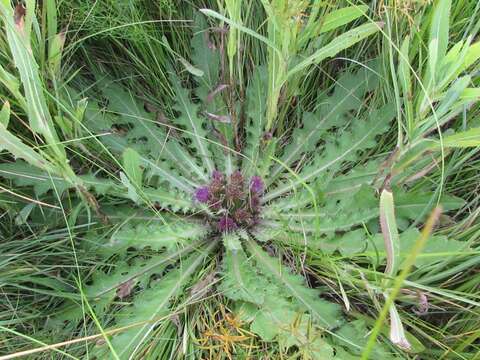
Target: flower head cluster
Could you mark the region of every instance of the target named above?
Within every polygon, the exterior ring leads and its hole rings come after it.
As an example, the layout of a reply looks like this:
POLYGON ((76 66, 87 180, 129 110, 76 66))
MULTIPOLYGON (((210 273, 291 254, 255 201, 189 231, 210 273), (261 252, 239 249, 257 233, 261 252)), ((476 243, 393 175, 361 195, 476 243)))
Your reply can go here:
POLYGON ((236 170, 229 177, 219 171, 213 171, 210 184, 197 188, 194 195, 196 201, 208 205, 215 215, 214 220, 217 231, 226 232, 241 228, 248 228, 257 223, 259 218, 261 205, 261 199, 264 189, 264 183, 260 176, 253 176, 248 183, 240 171, 236 170))

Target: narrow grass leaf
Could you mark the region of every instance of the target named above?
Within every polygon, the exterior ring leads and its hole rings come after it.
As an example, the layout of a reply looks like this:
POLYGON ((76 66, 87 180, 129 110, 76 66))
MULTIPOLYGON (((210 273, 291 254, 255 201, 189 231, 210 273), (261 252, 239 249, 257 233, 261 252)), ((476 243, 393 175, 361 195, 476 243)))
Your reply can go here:
POLYGON ((349 23, 357 19, 365 14, 368 10, 368 5, 360 5, 358 6, 352 6, 346 7, 332 11, 325 16, 320 30, 320 34, 333 30, 339 27, 349 23))
POLYGON ((352 46, 367 37, 375 33, 381 29, 382 23, 367 23, 344 33, 338 36, 329 43, 316 51, 290 70, 284 79, 287 80, 294 75, 302 71, 309 66, 313 64, 317 64, 323 60, 334 56, 340 52, 352 46))

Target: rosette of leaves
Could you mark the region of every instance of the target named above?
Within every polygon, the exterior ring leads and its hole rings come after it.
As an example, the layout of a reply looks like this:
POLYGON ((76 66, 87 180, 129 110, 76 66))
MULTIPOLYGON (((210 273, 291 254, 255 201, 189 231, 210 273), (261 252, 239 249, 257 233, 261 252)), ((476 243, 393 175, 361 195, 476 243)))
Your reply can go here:
MULTIPOLYGON (((141 358, 155 346, 154 333, 165 343, 162 332, 175 339, 188 337, 183 321, 188 322, 188 308, 203 306, 195 284, 224 297, 245 326, 263 341, 277 344, 280 349, 315 359, 355 358, 365 344, 369 329, 362 319, 350 322, 336 296, 322 283, 312 286, 302 271, 283 256, 310 247, 324 253, 363 254, 371 240, 379 237, 378 191, 388 177, 388 162, 384 154, 386 146, 379 141, 391 128, 396 112, 392 104, 381 102, 375 94, 379 79, 379 64, 375 62, 343 72, 331 88, 319 93, 314 107, 307 109, 300 100, 296 127, 282 134, 274 128, 266 133, 266 68, 260 64, 253 66, 248 82, 245 99, 232 105, 233 91, 223 82, 219 48, 203 24, 192 38, 193 56, 187 67, 193 79, 180 79, 172 65, 170 77, 175 103, 170 112, 148 106, 137 95, 102 74, 97 74, 96 93, 103 102, 88 101, 84 111, 82 125, 90 135, 84 149, 101 161, 106 159, 114 164, 113 168, 82 175, 85 186, 99 197, 113 198, 130 208, 102 208, 112 227, 108 232, 103 227, 93 228, 84 238, 83 245, 103 257, 111 266, 92 275, 83 288, 82 298, 70 300, 61 314, 50 322, 55 327, 61 323, 74 332, 84 318, 85 301, 95 325, 110 329, 91 351, 99 357, 141 358)), ((402 176, 395 176, 391 181, 397 203, 396 213, 399 229, 407 229, 413 221, 425 215, 435 204, 426 190, 421 188, 423 196, 408 191, 402 176)), ((43 180, 43 186, 32 187, 37 195, 47 194, 52 188, 66 192, 70 185, 60 178, 47 177, 23 162, 0 166, 1 176, 24 186, 43 180)), ((392 358, 398 349, 378 343, 374 357, 392 358)), ((444 197, 445 210, 461 207, 462 201, 453 197, 444 197)), ((173 353, 187 351, 172 340, 169 345, 173 353)), ((70 98, 75 100, 85 94, 70 89, 70 98)), ((376 259, 382 267, 384 258, 376 259)))

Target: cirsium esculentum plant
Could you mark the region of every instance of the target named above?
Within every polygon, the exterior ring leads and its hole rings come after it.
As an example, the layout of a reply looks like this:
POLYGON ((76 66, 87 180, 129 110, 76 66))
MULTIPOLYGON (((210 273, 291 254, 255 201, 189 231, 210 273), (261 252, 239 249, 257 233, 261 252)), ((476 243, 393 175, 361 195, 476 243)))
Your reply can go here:
MULTIPOLYGON (((295 349, 308 358, 345 358, 357 356, 366 343, 367 323, 361 316, 352 321, 342 311, 338 295, 321 281, 311 285, 289 260, 288 253, 308 248, 323 255, 358 256, 379 266, 384 266, 386 256, 379 227, 378 193, 389 178, 397 203, 396 214, 403 244, 408 244, 397 257, 399 265, 414 243, 419 231, 409 225, 432 209, 431 194, 425 189, 415 192, 409 190, 410 179, 417 169, 391 172, 378 140, 390 129, 396 114, 393 104, 381 102, 375 94, 381 70, 377 60, 344 72, 332 88, 317 93, 314 106, 306 106, 300 99, 291 120, 297 124, 285 133, 266 121, 267 106, 275 114, 265 91, 268 87, 266 66, 256 63, 249 74, 245 99, 235 99, 235 90, 221 78, 221 49, 200 19, 192 40, 193 57, 189 70, 195 77, 189 80, 196 85, 189 89, 171 66, 170 79, 176 102, 167 120, 160 109, 146 105, 139 97, 98 71, 93 94, 104 101, 80 102, 84 94, 78 89, 89 88, 81 81, 66 90, 65 106, 81 103, 82 125, 94 139, 81 143, 90 155, 114 161, 117 166, 75 176, 75 184, 81 184, 86 193, 118 199, 121 204, 130 203, 129 207, 99 208, 113 226, 107 233, 103 226, 90 226, 82 245, 115 265, 104 272, 92 274, 82 291, 96 317, 106 319, 102 327, 127 328, 91 350, 101 358, 109 351, 121 358, 140 357, 149 344, 145 339, 159 327, 177 332, 170 321, 173 314, 186 314, 190 304, 201 307, 193 286, 203 278, 212 279, 205 287, 228 300, 231 310, 246 327, 263 341, 276 343, 286 351, 295 349)), ((35 195, 41 196, 53 189, 61 196, 73 183, 35 168, 29 156, 18 156, 26 161, 0 165, 4 175, 23 186, 34 178, 52 181, 32 184, 35 195)), ((73 298, 65 305, 64 312, 49 322, 54 325, 62 324, 74 333, 84 319, 80 302, 73 298)), ((394 350, 378 344, 374 357, 389 358, 394 350)), ((445 196, 446 211, 462 206, 462 200, 445 196)), ((445 246, 445 238, 432 238, 431 246, 445 246)), ((439 258, 431 257, 428 262, 436 262, 439 258)), ((281 86, 275 86, 279 98, 281 86)), ((460 246, 450 241, 447 246, 460 246)), ((0 129, 9 134, 1 124, 0 129)))

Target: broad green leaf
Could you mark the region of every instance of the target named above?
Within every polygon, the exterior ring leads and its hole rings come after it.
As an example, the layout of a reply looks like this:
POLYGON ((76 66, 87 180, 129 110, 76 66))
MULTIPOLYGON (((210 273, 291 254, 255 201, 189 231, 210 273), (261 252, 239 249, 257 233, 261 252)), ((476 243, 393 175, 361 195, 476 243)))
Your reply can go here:
POLYGON ((191 142, 192 152, 194 148, 200 161, 203 164, 204 170, 207 174, 211 174, 215 169, 209 149, 209 143, 207 137, 206 120, 198 116, 198 111, 199 105, 195 104, 190 98, 189 91, 181 87, 178 79, 174 78, 173 80, 176 97, 175 109, 180 113, 179 117, 175 119, 175 123, 185 128, 186 131, 181 131, 181 136, 191 142))
POLYGON ((10 118, 10 105, 9 101, 5 101, 0 112, 0 124, 2 124, 6 130, 8 127, 8 126, 10 118))
MULTIPOLYGON (((434 235, 429 237, 423 250, 415 259, 415 267, 421 269, 443 261, 447 257, 473 254, 473 251, 466 242, 448 238, 442 235, 434 235)), ((399 269, 403 269, 407 258, 411 255, 412 250, 420 236, 420 232, 415 228, 411 228, 400 234, 401 251, 398 258, 399 262, 399 269)), ((368 242, 368 248, 365 254, 375 262, 379 261, 383 263, 386 257, 386 254, 383 247, 383 239, 381 235, 377 234, 368 242)))
POLYGON ((52 174, 56 174, 57 170, 55 166, 51 164, 48 160, 28 146, 6 129, 3 123, 0 123, 0 150, 6 150, 12 154, 15 158, 19 159, 23 159, 32 165, 52 174))
POLYGON ((235 301, 243 301, 259 305, 263 304, 266 294, 266 289, 269 285, 266 279, 259 275, 251 261, 247 257, 242 248, 235 251, 229 250, 226 251, 222 269, 223 278, 219 288, 220 292, 227 297, 235 301))
POLYGON ((308 288, 305 284, 303 278, 297 275, 291 273, 276 259, 272 258, 268 255, 257 245, 253 241, 249 240, 247 246, 249 251, 255 259, 258 268, 260 268, 265 275, 271 277, 282 288, 299 303, 302 308, 310 313, 312 317, 320 323, 324 328, 332 328, 339 324, 340 319, 338 305, 328 302, 320 298, 318 290, 308 288))
MULTIPOLYGON (((339 359, 352 359, 350 360, 358 359, 358 357, 361 353, 361 349, 366 345, 368 339, 366 335, 368 334, 370 330, 364 320, 360 319, 348 323, 341 326, 337 332, 338 335, 342 338, 349 339, 362 346, 359 348, 345 346, 346 350, 353 355, 351 358, 342 356, 339 356, 339 359)), ((397 359, 389 352, 388 347, 380 342, 378 342, 372 352, 372 359, 397 359)), ((334 339, 335 343, 346 345, 345 343, 340 340, 334 339)))
POLYGON ((89 101, 85 114, 85 125, 99 133, 103 133, 105 128, 119 129, 126 134, 114 132, 109 136, 100 138, 106 148, 116 155, 121 156, 126 148, 132 148, 140 155, 147 178, 156 175, 160 177, 162 183, 167 183, 172 187, 189 193, 199 184, 195 181, 196 175, 201 178, 205 177, 204 170, 180 143, 177 139, 167 135, 171 132, 168 127, 163 128, 155 125, 154 116, 144 110, 143 106, 131 92, 116 84, 104 80, 99 82, 99 86, 103 94, 109 101, 107 114, 99 108, 97 104, 89 101))
POLYGON ((133 226, 127 225, 118 230, 111 236, 110 241, 102 246, 102 251, 109 252, 126 250, 130 247, 141 249, 146 247, 150 247, 155 250, 159 250, 163 248, 173 249, 180 245, 187 245, 193 241, 198 240, 207 235, 209 230, 207 226, 198 222, 179 220, 176 222, 172 221, 171 223, 159 224, 151 223, 153 224, 144 223, 133 226))
POLYGON ((341 164, 347 161, 354 161, 357 157, 359 152, 375 146, 376 142, 375 140, 376 136, 387 131, 389 122, 394 118, 394 109, 389 103, 380 109, 369 112, 368 117, 365 121, 356 118, 349 129, 345 129, 341 134, 336 137, 331 137, 326 143, 324 149, 317 149, 314 157, 311 162, 302 168, 298 175, 289 179, 286 183, 281 183, 275 188, 267 193, 264 197, 265 202, 272 200, 286 193, 295 189, 301 189, 303 183, 318 182, 321 178, 325 187, 328 183, 328 180, 332 179, 337 170, 341 167, 341 164))
POLYGON ((287 80, 298 72, 302 71, 307 67, 313 64, 317 64, 323 60, 334 56, 339 53, 339 52, 348 48, 367 37, 377 32, 381 28, 381 24, 377 23, 367 23, 344 33, 338 36, 329 43, 316 51, 290 70, 288 72, 285 77, 285 80, 287 80))
MULTIPOLYGON (((415 191, 405 192, 400 190, 394 189, 395 201, 395 211, 398 218, 405 217, 411 220, 419 219, 421 215, 425 216, 429 214, 437 202, 438 197, 433 193, 425 191, 415 191)), ((440 199, 440 203, 444 211, 450 211, 458 209, 465 205, 465 201, 461 198, 446 194, 443 194, 440 199)))
POLYGON ((121 327, 141 322, 143 323, 119 334, 112 338, 112 344, 121 359, 131 359, 158 323, 168 320, 171 304, 175 298, 181 296, 184 288, 190 279, 192 275, 217 244, 212 243, 207 247, 202 249, 199 254, 193 255, 186 259, 183 259, 179 268, 172 270, 159 281, 136 297, 134 303, 130 306, 125 307, 116 314, 117 326, 121 327))
POLYGON ((140 188, 142 187, 142 178, 143 170, 141 166, 141 158, 139 154, 132 148, 128 148, 123 152, 122 157, 123 168, 126 174, 134 185, 140 188))
POLYGON ((40 78, 38 66, 32 53, 28 35, 32 17, 34 14, 33 7, 30 0, 27 4, 31 13, 27 17, 23 26, 23 20, 16 24, 14 22, 14 13, 10 5, 0 4, 0 14, 4 23, 8 41, 15 65, 19 72, 23 89, 25 94, 26 106, 30 128, 35 132, 44 136, 46 142, 53 151, 59 162, 67 166, 66 155, 63 146, 59 145, 59 141, 53 125, 53 121, 47 105, 42 82, 40 78))
MULTIPOLYGON (((312 152, 318 151, 317 145, 321 139, 327 136, 328 131, 334 128, 343 128, 346 122, 351 120, 349 114, 353 111, 358 112, 364 105, 364 99, 367 93, 375 89, 378 83, 378 78, 374 72, 378 64, 377 62, 367 63, 368 69, 362 68, 355 72, 349 72, 342 74, 336 82, 333 92, 330 96, 323 96, 318 99, 319 106, 314 113, 307 112, 303 113, 302 126, 296 126, 293 131, 290 142, 284 147, 281 159, 282 163, 289 166, 295 161, 301 158, 302 154, 312 152)), ((269 174, 267 181, 270 185, 284 169, 281 164, 277 164, 269 174)))
POLYGON ((354 20, 364 15, 368 10, 368 5, 360 5, 358 6, 354 6, 346 7, 329 12, 322 20, 322 25, 320 30, 320 34, 327 32, 349 23, 354 20))
POLYGON ((65 42, 65 37, 66 37, 65 33, 61 32, 61 33, 55 35, 49 42, 48 64, 50 69, 51 73, 58 76, 60 71, 62 57, 63 53, 63 49, 65 42))
POLYGON ((468 130, 443 137, 442 142, 443 146, 456 148, 475 147, 480 146, 480 128, 473 128, 468 130))
POLYGON ((430 29, 430 40, 429 55, 432 59, 431 66, 432 75, 436 73, 437 63, 443 59, 447 51, 449 36, 449 24, 450 18, 451 0, 439 0, 436 4, 433 13, 430 29))

